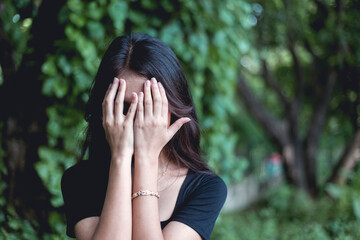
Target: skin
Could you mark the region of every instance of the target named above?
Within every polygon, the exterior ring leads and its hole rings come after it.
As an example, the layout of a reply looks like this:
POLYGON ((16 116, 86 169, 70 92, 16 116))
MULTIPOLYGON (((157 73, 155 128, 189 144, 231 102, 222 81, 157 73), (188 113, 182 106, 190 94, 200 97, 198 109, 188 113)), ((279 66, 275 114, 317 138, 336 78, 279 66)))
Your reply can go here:
POLYGON ((109 173, 109 181, 101 217, 90 217, 80 220, 75 226, 75 232, 76 238, 81 240, 90 239, 157 239, 176 240, 185 239, 196 240, 201 239, 200 235, 190 227, 180 222, 172 221, 162 230, 159 222, 169 219, 174 209, 179 191, 189 169, 178 166, 165 156, 163 150, 165 145, 186 122, 191 120, 187 118, 180 118, 169 127, 170 115, 168 108, 168 104, 164 88, 153 78, 149 80, 132 72, 129 72, 115 78, 105 95, 103 103, 103 125, 111 152, 111 161, 109 173), (131 200, 131 194, 140 190, 158 191, 161 195, 160 199, 153 196, 141 196, 131 200), (131 160, 134 154, 134 171, 133 182, 131 178, 131 160), (126 115, 123 114, 124 102, 130 103, 130 107, 126 115), (159 174, 166 170, 166 174, 159 180, 159 174))

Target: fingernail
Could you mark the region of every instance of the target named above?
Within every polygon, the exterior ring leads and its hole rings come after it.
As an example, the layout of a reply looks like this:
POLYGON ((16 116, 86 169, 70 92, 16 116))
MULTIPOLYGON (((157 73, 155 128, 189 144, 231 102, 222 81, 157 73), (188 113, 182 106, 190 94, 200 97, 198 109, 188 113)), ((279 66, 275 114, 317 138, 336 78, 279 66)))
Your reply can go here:
POLYGON ((151 82, 154 84, 158 83, 157 82, 155 78, 151 78, 151 82))
POLYGON ((132 92, 132 100, 135 101, 136 99, 137 94, 134 92, 132 92))
POLYGON ((158 82, 159 87, 162 88, 163 88, 162 84, 160 83, 162 82, 158 82))
POLYGON ((123 85, 124 85, 125 81, 124 79, 120 79, 120 84, 123 85))
POLYGON ((114 83, 116 83, 120 80, 119 79, 115 77, 114 79, 114 83))
POLYGON ((146 82, 146 86, 150 87, 148 86, 150 86, 150 81, 148 79, 146 82))

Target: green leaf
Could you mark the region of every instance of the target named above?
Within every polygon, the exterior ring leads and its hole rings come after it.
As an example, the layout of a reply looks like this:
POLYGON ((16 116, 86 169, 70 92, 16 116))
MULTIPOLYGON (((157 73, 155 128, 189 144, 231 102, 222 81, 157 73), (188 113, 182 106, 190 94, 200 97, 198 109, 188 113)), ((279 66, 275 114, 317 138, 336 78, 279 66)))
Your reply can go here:
POLYGON ((352 202, 354 214, 357 219, 360 220, 360 201, 359 194, 357 197, 353 198, 352 202))
POLYGON ((104 8, 100 7, 97 2, 93 1, 89 3, 87 7, 88 10, 86 12, 87 16, 91 19, 98 21, 103 17, 104 13, 104 8))
POLYGON ((157 6, 156 1, 148 0, 142 0, 140 1, 142 6, 142 7, 146 8, 144 9, 155 10, 157 6))
POLYGON ((58 65, 64 74, 65 76, 69 76, 71 74, 72 70, 72 68, 66 57, 63 55, 61 55, 58 60, 58 65))
POLYGON ((56 65, 54 61, 54 58, 49 58, 42 66, 42 71, 43 73, 48 75, 49 76, 56 76, 57 74, 57 69, 56 65))
POLYGON ((124 24, 125 20, 128 15, 128 6, 126 2, 122 1, 112 1, 108 8, 108 12, 110 17, 113 21, 113 24, 117 32, 122 32, 124 29, 124 24))
POLYGON ((334 184, 328 184, 325 189, 327 190, 325 191, 329 193, 329 195, 330 195, 334 198, 338 198, 343 197, 341 196, 345 193, 344 192, 343 188, 340 188, 342 187, 334 184))
POLYGON ((75 26, 79 27, 79 28, 83 27, 86 23, 86 18, 82 15, 80 15, 76 13, 71 13, 69 16, 70 21, 75 24, 75 26))
POLYGON ((59 77, 57 79, 56 77, 53 86, 53 92, 54 92, 56 97, 59 98, 63 98, 68 92, 69 86, 68 82, 65 78, 59 77))
POLYGON ((87 24, 87 29, 89 33, 89 36, 93 39, 98 39, 96 40, 103 39, 105 35, 105 30, 102 24, 98 22, 89 21, 87 24))
POLYGON ((70 10, 78 14, 79 14, 83 11, 84 7, 84 2, 80 0, 69 0, 68 2, 67 0, 67 5, 70 10))

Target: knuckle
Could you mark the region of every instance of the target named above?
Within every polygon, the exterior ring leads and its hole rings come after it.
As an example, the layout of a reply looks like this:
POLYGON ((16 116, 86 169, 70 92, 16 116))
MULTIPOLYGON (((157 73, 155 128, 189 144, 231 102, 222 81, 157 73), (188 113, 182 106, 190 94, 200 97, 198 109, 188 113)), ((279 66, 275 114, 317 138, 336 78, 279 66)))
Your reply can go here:
POLYGON ((118 119, 117 119, 114 121, 114 125, 117 127, 121 125, 121 121, 118 119))
POLYGON ((105 106, 110 104, 110 102, 108 98, 104 99, 104 102, 103 102, 105 106))
POLYGON ((149 120, 145 120, 143 124, 144 127, 147 127, 151 125, 153 123, 149 120))
POLYGON ((125 120, 123 124, 121 126, 124 131, 125 129, 130 127, 132 123, 131 121, 125 120))
POLYGON ((116 105, 122 104, 121 103, 120 99, 116 99, 115 102, 116 105))
POLYGON ((142 129, 142 123, 141 123, 137 121, 135 121, 134 126, 139 129, 142 129))
POLYGON ((151 125, 156 126, 160 125, 159 124, 159 123, 154 117, 151 121, 151 125))
POLYGON ((109 128, 113 126, 111 125, 113 125, 111 121, 107 120, 104 122, 105 127, 109 128))

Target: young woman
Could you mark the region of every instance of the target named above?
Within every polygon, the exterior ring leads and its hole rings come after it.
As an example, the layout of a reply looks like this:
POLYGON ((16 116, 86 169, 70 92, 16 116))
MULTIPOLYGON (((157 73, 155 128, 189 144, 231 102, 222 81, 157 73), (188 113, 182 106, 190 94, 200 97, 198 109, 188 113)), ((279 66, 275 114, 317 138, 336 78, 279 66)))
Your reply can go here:
POLYGON ((227 190, 224 182, 207 167, 199 154, 200 132, 197 117, 185 77, 179 62, 172 50, 162 41, 144 34, 136 34, 116 38, 110 45, 103 58, 94 81, 86 112, 88 127, 83 151, 88 151, 89 159, 81 161, 66 171, 61 182, 67 220, 67 235, 79 239, 167 239, 178 240, 209 239, 216 220, 226 198, 227 190))

